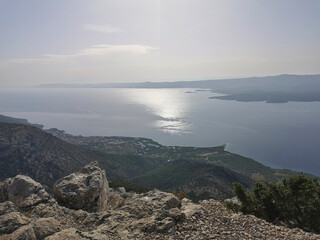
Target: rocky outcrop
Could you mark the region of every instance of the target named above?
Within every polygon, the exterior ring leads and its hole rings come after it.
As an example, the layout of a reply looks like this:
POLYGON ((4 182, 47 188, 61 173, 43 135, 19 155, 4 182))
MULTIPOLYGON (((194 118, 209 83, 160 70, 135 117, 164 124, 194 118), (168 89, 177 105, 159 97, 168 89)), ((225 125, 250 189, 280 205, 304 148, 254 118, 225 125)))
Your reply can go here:
POLYGON ((5 233, 5 234, 14 232, 15 230, 21 226, 25 225, 29 223, 29 219, 21 214, 20 212, 11 212, 0 216, 0 233, 5 233))
MULTIPOLYGON (((277 226, 255 217, 229 212, 222 203, 214 200, 206 201, 196 204, 185 198, 180 200, 172 194, 160 191, 155 189, 146 193, 138 194, 131 192, 127 192, 123 189, 115 189, 109 197, 107 211, 90 211, 96 208, 90 208, 86 211, 82 209, 73 209, 62 206, 45 192, 38 190, 42 188, 25 176, 18 176, 0 184, 1 188, 0 215, 0 240, 36 240, 40 239, 51 240, 62 240, 66 239, 75 240, 152 239, 282 239, 319 239, 319 235, 304 232, 299 229, 291 229, 281 226, 277 226), (28 190, 19 192, 8 187, 16 179, 25 179, 22 183, 26 185, 28 190), (14 192, 16 196, 9 198, 15 202, 8 201, 9 194, 14 192), (28 207, 21 207, 26 200, 28 207), (35 201, 35 199, 42 199, 45 195, 44 201, 35 201), (34 190, 29 186, 32 182, 34 190)), ((92 186, 105 186, 101 181, 106 178, 95 163, 85 167, 82 171, 64 178, 66 182, 60 186, 66 186, 68 181, 72 183, 64 189, 74 189, 75 193, 80 193, 81 199, 99 199, 98 195, 92 195, 100 188, 92 186)), ((97 206, 96 202, 89 201, 85 206, 97 206)), ((57 184, 62 184, 63 180, 57 184)))
POLYGON ((11 234, 10 235, 6 235, 0 236, 0 240, 21 240, 27 239, 30 240, 41 240, 61 230, 60 223, 55 220, 56 219, 50 218, 41 218, 34 221, 34 222, 19 228, 11 234))
POLYGON ((17 175, 16 177, 7 179, 0 184, 0 202, 6 201, 10 201, 14 203, 18 208, 27 208, 39 204, 39 203, 48 201, 50 197, 43 187, 40 183, 36 182, 28 176, 21 175, 17 175))
POLYGON ((6 234, 14 232, 17 228, 21 227, 21 226, 29 224, 30 220, 26 217, 20 212, 18 212, 16 207, 14 203, 9 201, 4 202, 0 203, 0 235, 2 234, 6 234))
POLYGON ((107 209, 107 202, 109 189, 107 180, 104 171, 99 168, 97 162, 94 162, 84 167, 81 171, 67 176, 58 181, 55 185, 53 191, 53 197, 62 205, 72 209, 81 209, 90 212, 98 212, 103 211, 107 209))
POLYGON ((8 213, 16 211, 16 207, 15 204, 9 201, 4 202, 0 201, 0 214, 1 216, 8 213))
POLYGON ((190 217, 202 210, 203 210, 202 206, 198 204, 194 204, 191 200, 185 198, 183 199, 182 200, 182 205, 181 210, 185 215, 185 216, 189 218, 190 217))

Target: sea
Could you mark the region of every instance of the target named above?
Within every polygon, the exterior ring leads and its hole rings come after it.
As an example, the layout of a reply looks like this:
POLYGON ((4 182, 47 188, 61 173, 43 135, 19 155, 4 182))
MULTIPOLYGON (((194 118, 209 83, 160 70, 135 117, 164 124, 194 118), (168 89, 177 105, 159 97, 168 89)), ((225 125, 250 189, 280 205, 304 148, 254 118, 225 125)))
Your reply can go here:
POLYGON ((207 89, 189 89, 183 88, 157 89, 113 88, 0 88, 0 114, 13 117, 26 118, 29 122, 43 124, 45 128, 58 128, 74 135, 91 136, 125 136, 150 138, 164 145, 209 147, 227 144, 226 150, 235 153, 252 158, 271 167, 284 168, 311 173, 320 176, 320 102, 295 102, 283 103, 245 102, 213 99, 209 97, 222 95, 207 89))

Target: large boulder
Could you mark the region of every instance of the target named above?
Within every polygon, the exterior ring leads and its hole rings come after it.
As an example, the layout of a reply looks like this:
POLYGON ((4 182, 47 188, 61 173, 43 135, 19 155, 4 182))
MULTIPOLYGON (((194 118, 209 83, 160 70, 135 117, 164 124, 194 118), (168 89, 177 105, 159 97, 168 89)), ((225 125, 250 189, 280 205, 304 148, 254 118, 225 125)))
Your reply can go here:
POLYGON ((107 208, 107 203, 109 191, 108 182, 105 175, 105 172, 99 168, 97 162, 93 162, 86 166, 80 171, 67 176, 59 180, 54 187, 53 192, 53 196, 59 204, 72 209, 81 209, 90 212, 96 212, 105 211, 107 208))
POLYGON ((9 178, 0 183, 0 202, 9 201, 13 202, 18 208, 26 208, 34 206, 40 203, 48 201, 50 199, 50 195, 46 192, 43 186, 39 183, 27 176, 22 175, 18 175, 13 178, 9 178))

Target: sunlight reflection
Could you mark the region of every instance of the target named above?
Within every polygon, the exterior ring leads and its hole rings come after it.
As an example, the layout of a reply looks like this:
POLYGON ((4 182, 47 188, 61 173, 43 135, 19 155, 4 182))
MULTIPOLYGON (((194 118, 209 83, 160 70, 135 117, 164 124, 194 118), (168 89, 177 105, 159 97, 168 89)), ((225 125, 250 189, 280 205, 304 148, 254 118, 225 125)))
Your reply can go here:
POLYGON ((160 119, 155 120, 154 126, 164 132, 172 134, 178 134, 185 133, 189 132, 191 128, 191 124, 186 122, 185 118, 187 114, 191 108, 189 99, 184 90, 178 89, 136 89, 129 91, 128 97, 132 102, 144 105, 148 111, 160 119))

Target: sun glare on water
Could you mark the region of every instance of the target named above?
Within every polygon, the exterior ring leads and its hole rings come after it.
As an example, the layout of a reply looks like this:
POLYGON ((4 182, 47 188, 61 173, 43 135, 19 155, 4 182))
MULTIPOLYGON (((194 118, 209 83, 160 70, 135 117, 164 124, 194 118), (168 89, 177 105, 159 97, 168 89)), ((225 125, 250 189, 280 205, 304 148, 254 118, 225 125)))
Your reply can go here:
POLYGON ((191 128, 191 124, 187 122, 186 116, 191 109, 190 101, 186 95, 184 90, 180 89, 136 89, 133 91, 129 91, 128 99, 134 103, 144 105, 148 112, 157 117, 153 125, 161 131, 172 134, 179 134, 186 133, 190 132, 191 128))

